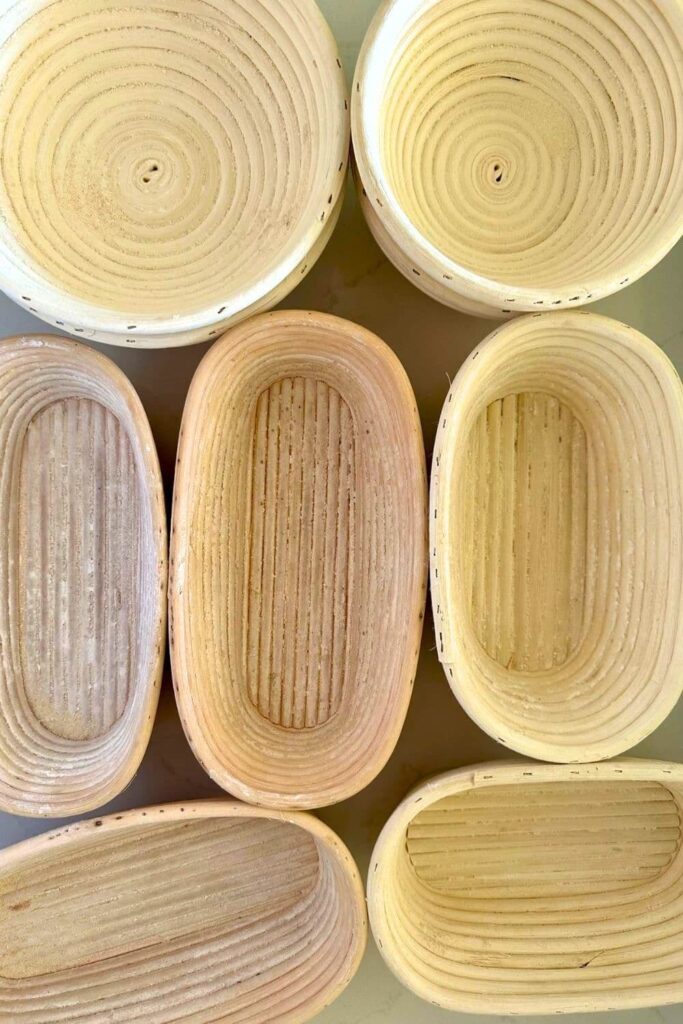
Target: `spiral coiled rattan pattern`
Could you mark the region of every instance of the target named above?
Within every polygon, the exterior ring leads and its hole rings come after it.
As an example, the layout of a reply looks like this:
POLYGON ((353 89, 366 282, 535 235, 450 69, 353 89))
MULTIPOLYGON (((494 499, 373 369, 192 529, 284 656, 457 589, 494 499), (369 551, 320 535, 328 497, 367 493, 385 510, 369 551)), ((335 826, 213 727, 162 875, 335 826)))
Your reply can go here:
POLYGON ((523 763, 512 765, 489 764, 450 772, 418 786, 391 816, 378 841, 369 870, 368 905, 373 933, 385 960, 400 980, 419 995, 440 1006, 456 1011, 516 1015, 621 1010, 677 1003, 683 999, 683 768, 678 764, 620 759, 615 762, 575 767, 523 763))
POLYGON ((683 387, 670 361, 652 341, 618 322, 588 313, 562 312, 519 318, 495 332, 473 352, 459 372, 444 406, 434 452, 430 511, 432 586, 438 653, 455 694, 472 717, 500 743, 537 758, 564 762, 597 760, 620 753, 646 737, 671 712, 683 689, 683 387))
POLYGON ((58 338, 28 337, 0 342, 0 621, 0 808, 15 814, 58 817, 92 810, 115 796, 129 782, 145 752, 156 709, 165 649, 166 599, 166 521, 157 453, 144 411, 130 383, 109 360, 79 344, 58 338))
POLYGON ((406 275, 435 298, 474 314, 497 316, 584 303, 615 291, 653 267, 683 233, 683 9, 673 0, 480 0, 388 0, 380 9, 361 52, 353 93, 353 133, 364 207, 380 244, 406 275))
POLYGON ((344 799, 370 783, 392 753, 405 718, 419 652, 426 587, 426 484, 422 435, 412 388, 398 360, 377 337, 349 322, 318 313, 265 314, 231 331, 206 356, 191 385, 183 418, 175 484, 171 552, 170 616, 172 665, 181 719, 196 755, 214 780, 240 798, 269 806, 318 807, 344 799))
POLYGON ((335 223, 343 193, 348 145, 348 109, 343 73, 332 36, 314 0, 133 0, 114 6, 104 0, 61 0, 40 4, 9 3, 0 17, 0 285, 13 297, 45 319, 97 339, 121 344, 170 345, 205 339, 229 323, 275 303, 293 288, 317 258, 335 223))
POLYGON ((28 1024, 101 1024, 104 1020, 162 1024, 187 1021, 220 1024, 303 1024, 332 1002, 352 979, 364 951, 367 927, 361 877, 347 849, 331 830, 307 814, 280 815, 228 801, 207 801, 147 808, 72 825, 5 850, 0 857, 0 1019, 28 1024))

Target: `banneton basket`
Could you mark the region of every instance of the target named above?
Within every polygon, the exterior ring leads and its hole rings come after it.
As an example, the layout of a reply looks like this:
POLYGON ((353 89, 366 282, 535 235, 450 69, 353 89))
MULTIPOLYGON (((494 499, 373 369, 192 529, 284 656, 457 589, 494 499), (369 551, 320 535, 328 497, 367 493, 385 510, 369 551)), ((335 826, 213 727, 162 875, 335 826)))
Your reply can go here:
POLYGON ((156 711, 165 649, 167 552, 164 500, 156 448, 143 407, 130 382, 110 360, 80 344, 53 336, 11 338, 0 344, 0 604, 0 809, 15 814, 58 817, 90 811, 116 796, 131 780, 145 751, 156 711))
POLYGON ((319 807, 342 800, 366 786, 386 763, 396 744, 407 710, 420 647, 427 577, 426 476, 421 428, 411 384, 397 358, 379 338, 355 324, 319 313, 281 312, 262 316, 229 332, 204 358, 191 385, 183 417, 176 472, 171 544, 170 637, 173 674, 181 719, 196 756, 215 781, 241 799, 274 807, 319 807))
POLYGON ((518 318, 495 332, 469 356, 452 385, 442 413, 433 457, 430 510, 432 591, 438 654, 455 694, 471 717, 500 743, 538 759, 565 762, 600 760, 621 753, 647 736, 671 712, 683 688, 683 386, 669 360, 651 340, 618 322, 586 312, 558 312, 518 318))
POLYGON ((29 1024, 64 1024, 135 1020, 143 1024, 204 1021, 220 1024, 302 1024, 338 997, 355 973, 365 948, 367 925, 360 875, 346 847, 329 828, 307 814, 279 814, 228 801, 207 801, 147 808, 73 825, 9 848, 0 854, 0 1017, 29 1024))
POLYGON ((683 234, 683 165, 677 143, 683 132, 683 8, 677 0, 527 0, 383 0, 362 46, 352 93, 352 129, 362 205, 375 238, 398 269, 433 298, 471 314, 501 318, 522 311, 579 305, 609 295, 650 270, 683 234))
POLYGON ((375 846, 368 877, 368 906, 372 930, 385 961, 403 984, 434 1005, 466 1013, 527 1015, 628 1009, 683 1002, 683 857, 681 825, 683 810, 683 766, 658 762, 623 760, 577 767, 497 763, 452 771, 418 786, 393 813, 375 846))
POLYGON ((349 144, 348 103, 344 74, 334 39, 314 0, 167 0, 163 3, 135 0, 117 7, 108 0, 11 0, 0 15, 0 287, 18 303, 66 331, 111 344, 164 347, 204 341, 251 314, 271 307, 294 288, 319 257, 335 225, 343 198, 349 144))

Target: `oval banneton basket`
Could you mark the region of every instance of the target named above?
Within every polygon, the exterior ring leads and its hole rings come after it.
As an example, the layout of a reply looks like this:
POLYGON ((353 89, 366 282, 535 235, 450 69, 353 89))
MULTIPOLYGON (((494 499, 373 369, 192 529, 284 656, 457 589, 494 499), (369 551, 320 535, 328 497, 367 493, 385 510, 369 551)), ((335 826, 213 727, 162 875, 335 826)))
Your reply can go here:
POLYGON ((57 817, 87 812, 111 799, 128 784, 145 753, 157 705, 165 649, 167 552, 166 519, 157 453, 144 410, 130 382, 110 360, 84 346, 58 337, 17 337, 0 343, 0 624, 0 809, 16 814, 57 817))
POLYGON ((338 997, 355 973, 365 948, 367 928, 363 889, 357 869, 347 849, 331 830, 308 814, 278 814, 227 801, 208 801, 135 810, 96 821, 87 821, 23 843, 0 853, 0 1017, 29 1024, 95 1024, 105 1020, 161 1024, 198 1020, 223 1024, 302 1024, 338 997))
POLYGON ((528 0, 384 0, 363 43, 352 92, 352 129, 362 206, 377 241, 398 269, 433 298, 471 314, 499 318, 523 311, 579 305, 613 293, 654 267, 683 234, 683 167, 676 141, 683 132, 683 9, 677 0, 528 0))
POLYGON ((470 355, 455 380, 444 406, 433 457, 430 511, 432 590, 438 653, 455 694, 472 718, 500 743, 539 759, 564 762, 600 760, 622 752, 646 737, 672 710, 683 689, 683 387, 670 361, 652 341, 620 323, 588 313, 562 312, 520 318, 497 330, 470 355))
POLYGON ((318 807, 340 801, 365 787, 384 766, 395 746, 406 715, 419 652, 426 588, 426 489, 423 441, 414 396, 404 369, 386 345, 363 328, 331 316, 303 311, 264 315, 231 331, 204 358, 192 383, 183 417, 175 483, 171 552, 170 610, 172 666, 180 714, 194 753, 213 779, 233 794, 254 803, 278 807, 318 807))
POLYGON ((579 767, 497 763, 453 771, 425 783, 413 791, 391 816, 377 843, 369 870, 368 906, 373 933, 386 962, 401 981, 421 997, 450 1010, 496 1014, 542 1014, 626 1009, 683 1002, 683 855, 681 825, 683 809, 683 766, 658 762, 623 760, 579 767))
POLYGON ((273 306, 295 287, 319 257, 336 223, 343 199, 349 144, 348 101, 344 74, 332 34, 314 0, 135 0, 118 8, 106 0, 38 0, 31 4, 5 3, 0 19, 0 287, 19 304, 66 331, 112 344, 163 347, 205 341, 242 319, 273 306))

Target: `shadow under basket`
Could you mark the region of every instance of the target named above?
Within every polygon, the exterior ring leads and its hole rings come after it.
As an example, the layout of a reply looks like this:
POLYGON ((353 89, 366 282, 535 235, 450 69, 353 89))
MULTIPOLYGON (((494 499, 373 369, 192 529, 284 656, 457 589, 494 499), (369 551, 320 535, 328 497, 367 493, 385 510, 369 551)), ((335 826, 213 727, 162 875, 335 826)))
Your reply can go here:
POLYGON ((496 1014, 540 1014, 618 1010, 675 1003, 683 1000, 683 855, 681 827, 683 808, 683 766, 655 762, 623 760, 577 767, 530 764, 493 764, 453 771, 425 783, 412 792, 389 819, 375 848, 369 872, 368 904, 372 929, 385 960, 401 981, 421 997, 450 1010, 496 1014))
POLYGON ((173 674, 181 719, 196 756, 214 780, 240 798, 270 807, 320 807, 349 797, 373 780, 392 754, 405 718, 419 654, 426 589, 426 480, 422 434, 413 392, 398 359, 377 337, 347 321, 317 313, 284 312, 265 315, 229 332, 205 357, 191 385, 183 417, 175 483, 171 551, 170 618, 173 674))
POLYGON ((235 1024, 257 1021, 302 1024, 332 1002, 354 976, 366 943, 366 918, 361 880, 349 852, 329 828, 306 814, 284 816, 222 800, 147 808, 69 826, 0 853, 0 1018, 30 1024, 93 1024, 107 1020, 134 1020, 144 1024, 198 1021, 235 1024))
POLYGON ((156 712, 166 641, 167 532, 162 485, 155 445, 143 407, 130 382, 110 360, 84 346, 58 337, 18 337, 0 343, 0 645, 0 809, 16 814, 58 817, 88 812, 111 800, 129 783, 145 752, 156 712))
POLYGON ((539 759, 562 762, 595 761, 621 753, 649 735, 673 709, 683 689, 683 387, 671 363, 656 345, 632 329, 595 314, 562 312, 521 318, 496 331, 471 354, 456 377, 444 406, 433 457, 430 511, 432 591, 438 654, 455 694, 472 718, 503 745, 539 759))

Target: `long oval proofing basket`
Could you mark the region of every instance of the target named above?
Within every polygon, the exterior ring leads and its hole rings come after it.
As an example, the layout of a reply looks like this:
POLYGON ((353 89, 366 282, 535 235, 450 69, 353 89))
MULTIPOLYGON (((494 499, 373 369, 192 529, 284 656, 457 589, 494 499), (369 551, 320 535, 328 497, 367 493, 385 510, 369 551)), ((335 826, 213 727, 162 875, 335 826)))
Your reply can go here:
POLYGON ((28 4, 11 1, 0 15, 0 287, 17 302, 63 330, 112 344, 160 347, 190 344, 219 335, 227 326, 276 304, 295 287, 320 255, 337 220, 343 198, 349 145, 348 102, 344 75, 334 39, 314 0, 135 0, 118 7, 107 0, 41 0, 28 4))
POLYGON ((500 318, 517 312, 578 305, 611 294, 650 270, 683 234, 683 7, 675 0, 450 0, 384 0, 361 49, 352 94, 352 128, 362 205, 371 229, 388 257, 412 282, 439 301, 472 314, 500 318))
POLYGON ((421 785, 410 794, 389 819, 376 845, 369 871, 368 902, 372 930, 387 963, 401 981, 421 997, 450 1010, 506 1015, 621 1010, 683 1002, 683 860, 681 821, 683 810, 683 766, 658 762, 625 760, 579 767, 497 763, 453 771, 421 785))
POLYGON ((172 665, 180 715, 195 754, 214 780, 240 798, 270 806, 316 807, 342 800, 369 784, 390 757, 405 719, 419 652, 426 587, 426 479, 421 429, 412 389, 400 362, 380 339, 348 321, 317 313, 285 312, 261 316, 229 332, 205 357, 190 387, 182 424, 175 485, 171 550, 170 616, 172 665))
POLYGON ((336 998, 355 974, 365 947, 367 927, 363 891, 358 871, 347 849, 331 830, 309 815, 263 811, 228 801, 206 801, 147 808, 70 826, 23 843, 0 853, 0 1017, 29 1024, 97 1024, 104 1020, 133 1020, 146 1024, 198 1021, 232 1024, 251 1022, 303 1024, 336 998))
POLYGON ((49 336, 12 338, 0 343, 0 616, 0 809, 16 814, 59 817, 92 810, 116 796, 129 782, 145 752, 156 710, 165 650, 166 610, 166 523, 162 484, 155 445, 142 405, 128 379, 107 358, 75 342, 49 336))
POLYGON ((683 386, 669 360, 653 342, 622 324, 593 314, 560 312, 521 318, 496 331, 473 352, 458 373, 444 405, 433 457, 430 511, 432 587, 438 653, 455 694, 473 719, 500 743, 539 759, 565 762, 598 760, 620 753, 646 737, 671 712, 683 689, 683 471, 683 386))

